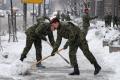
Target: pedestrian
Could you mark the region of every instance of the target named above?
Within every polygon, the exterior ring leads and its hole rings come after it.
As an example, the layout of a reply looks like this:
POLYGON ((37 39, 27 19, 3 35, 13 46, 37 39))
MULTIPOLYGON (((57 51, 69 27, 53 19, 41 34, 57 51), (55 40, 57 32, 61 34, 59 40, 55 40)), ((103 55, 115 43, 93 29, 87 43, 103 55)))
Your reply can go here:
POLYGON ((58 9, 56 16, 56 19, 57 17, 60 21, 60 11, 58 9))
MULTIPOLYGON (((50 27, 50 22, 45 22, 45 17, 41 17, 37 19, 37 24, 36 24, 32 26, 26 30, 26 45, 21 55, 21 56, 20 60, 23 61, 26 56, 31 48, 33 43, 34 43, 34 44, 36 51, 36 58, 37 62, 41 60, 42 58, 42 52, 41 54, 42 50, 42 41, 41 40, 47 41, 46 35, 47 36, 48 35, 49 40, 52 46, 54 45, 54 39, 53 34, 50 27)), ((45 66, 44 66, 40 63, 35 66, 45 68, 45 66)))
POLYGON ((117 27, 118 29, 119 19, 117 16, 113 16, 113 26, 114 28, 116 24, 117 27))
POLYGON ((66 21, 70 21, 71 19, 69 13, 69 12, 68 10, 65 16, 66 21))
POLYGON ((61 17, 61 21, 65 21, 65 15, 62 11, 61 17))
POLYGON ((98 17, 99 16, 91 17, 90 18, 89 11, 87 8, 84 10, 84 14, 82 18, 83 22, 83 30, 82 30, 85 35, 86 36, 88 32, 90 25, 90 20, 92 20, 98 17))
POLYGON ((61 43, 62 39, 63 38, 68 39, 68 40, 64 46, 64 49, 68 49, 67 48, 69 44, 69 56, 71 65, 74 67, 74 71, 68 75, 78 75, 80 74, 77 62, 76 55, 76 53, 79 46, 80 48, 83 52, 83 53, 88 60, 89 60, 91 64, 93 64, 95 68, 94 75, 97 75, 101 69, 101 68, 97 62, 95 58, 90 51, 86 40, 84 36, 84 35, 79 28, 80 27, 78 27, 73 24, 71 23, 73 22, 60 22, 59 19, 55 18, 54 17, 51 21, 51 29, 52 31, 57 30, 57 38, 55 43, 53 47, 53 52, 52 50, 51 56, 52 56, 56 55, 54 54, 58 49, 61 43))

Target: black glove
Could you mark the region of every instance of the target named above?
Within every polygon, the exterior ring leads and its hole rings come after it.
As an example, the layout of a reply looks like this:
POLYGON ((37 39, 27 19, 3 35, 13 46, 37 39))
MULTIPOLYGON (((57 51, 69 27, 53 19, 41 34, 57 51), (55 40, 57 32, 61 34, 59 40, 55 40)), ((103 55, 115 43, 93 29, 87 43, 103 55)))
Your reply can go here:
POLYGON ((63 48, 63 49, 67 49, 68 47, 68 45, 66 43, 63 48))
POLYGON ((23 55, 22 54, 20 59, 23 63, 24 58, 25 58, 27 57, 23 55))
POLYGON ((54 56, 55 55, 55 51, 52 51, 51 56, 54 56))
POLYGON ((43 40, 46 41, 47 41, 47 38, 46 37, 42 37, 43 40))

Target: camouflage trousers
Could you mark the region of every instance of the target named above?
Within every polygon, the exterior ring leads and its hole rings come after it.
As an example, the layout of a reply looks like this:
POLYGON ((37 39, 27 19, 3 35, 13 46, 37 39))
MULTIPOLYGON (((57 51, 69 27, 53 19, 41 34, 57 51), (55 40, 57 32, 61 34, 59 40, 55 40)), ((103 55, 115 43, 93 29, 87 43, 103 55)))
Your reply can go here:
POLYGON ((26 45, 23 51, 22 55, 25 56, 26 56, 31 48, 33 43, 34 43, 34 44, 36 51, 36 60, 38 61, 42 59, 42 53, 41 55, 42 48, 41 43, 41 39, 37 37, 32 37, 28 35, 27 36, 26 41, 26 45))
POLYGON ((77 41, 72 42, 69 46, 69 56, 72 67, 73 66, 77 65, 77 61, 76 54, 78 47, 81 49, 85 57, 89 60, 91 64, 97 63, 96 59, 95 58, 91 52, 90 51, 86 40, 84 36, 86 36, 81 33, 80 34, 80 35, 76 40, 77 41))

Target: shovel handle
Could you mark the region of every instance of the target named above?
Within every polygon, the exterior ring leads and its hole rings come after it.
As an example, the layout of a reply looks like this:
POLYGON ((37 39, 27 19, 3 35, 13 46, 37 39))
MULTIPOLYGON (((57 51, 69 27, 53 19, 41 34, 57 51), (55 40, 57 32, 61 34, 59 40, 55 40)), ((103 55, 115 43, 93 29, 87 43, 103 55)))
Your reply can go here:
MULTIPOLYGON (((41 62, 42 61, 46 60, 48 58, 52 56, 50 55, 48 56, 47 56, 41 60, 40 60, 37 62, 33 64, 32 64, 31 68, 32 67, 41 62)), ((61 52, 59 51, 65 50, 63 48, 55 52, 56 53, 61 52)))

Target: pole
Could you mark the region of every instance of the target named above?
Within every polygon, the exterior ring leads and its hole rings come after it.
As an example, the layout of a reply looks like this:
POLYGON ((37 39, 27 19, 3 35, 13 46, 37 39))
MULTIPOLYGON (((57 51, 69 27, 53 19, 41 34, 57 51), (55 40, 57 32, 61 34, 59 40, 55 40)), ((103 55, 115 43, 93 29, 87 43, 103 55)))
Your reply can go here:
POLYGON ((35 15, 34 8, 35 10, 35 5, 33 3, 33 16, 32 21, 34 25, 34 23, 35 19, 34 21, 35 17, 35 15))
POLYGON ((46 0, 44 0, 44 16, 46 16, 46 10, 45 6, 46 0))
POLYGON ((12 0, 10 0, 11 6, 11 23, 13 34, 13 41, 14 43, 15 36, 14 35, 13 22, 13 5, 12 0))
POLYGON ((38 16, 41 16, 41 4, 38 4, 38 16))
POLYGON ((27 4, 25 2, 23 5, 23 13, 24 11, 23 20, 23 26, 24 32, 26 30, 27 22, 27 4))

